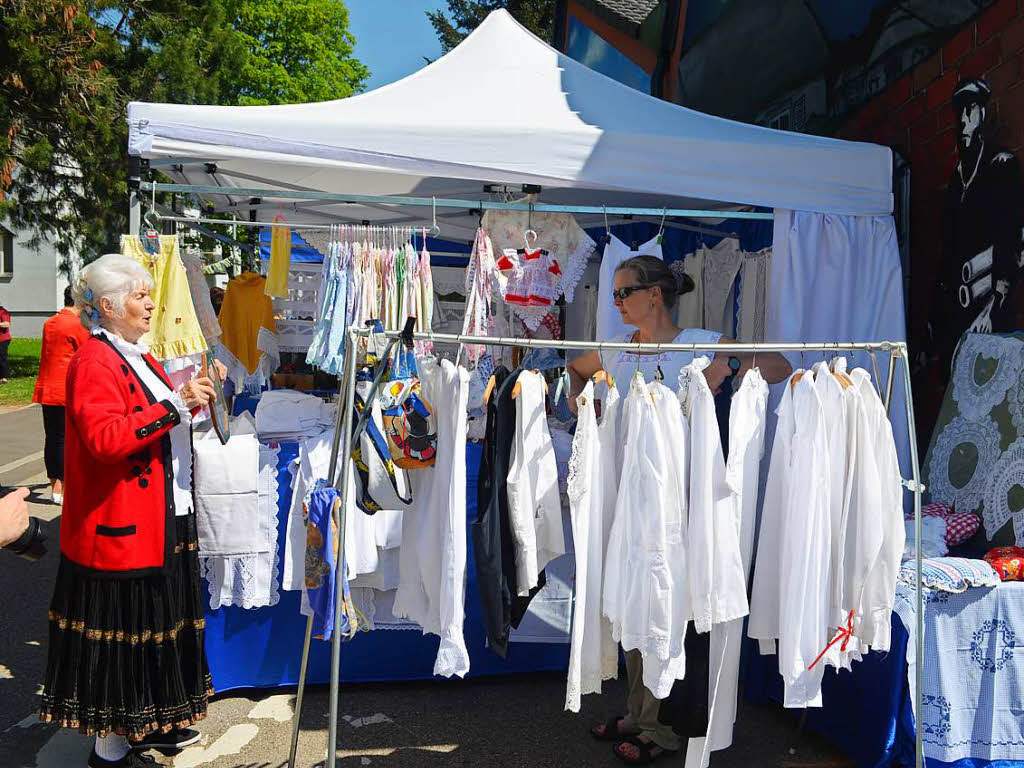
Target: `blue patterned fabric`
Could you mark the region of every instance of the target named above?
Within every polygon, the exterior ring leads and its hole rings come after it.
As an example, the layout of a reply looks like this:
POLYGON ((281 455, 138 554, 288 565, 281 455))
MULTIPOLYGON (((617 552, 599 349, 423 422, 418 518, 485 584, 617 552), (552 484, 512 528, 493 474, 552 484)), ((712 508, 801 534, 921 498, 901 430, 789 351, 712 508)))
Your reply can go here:
MULTIPOLYGON (((930 589, 951 593, 962 593, 970 587, 994 587, 1000 584, 1001 580, 991 565, 982 560, 952 557, 924 558, 922 562, 922 584, 930 589)), ((908 560, 900 567, 899 580, 909 585, 916 585, 916 560, 908 560)))
MULTIPOLYGON (((942 600, 930 599, 925 603, 922 711, 918 714, 925 754, 931 766, 933 760, 948 763, 964 760, 1010 761, 1024 759, 1024 685, 1024 582, 1008 582, 991 589, 970 589, 960 594, 945 594, 942 600)), ((895 608, 910 634, 907 645, 908 685, 912 696, 915 677, 915 601, 913 587, 898 583, 895 608)))

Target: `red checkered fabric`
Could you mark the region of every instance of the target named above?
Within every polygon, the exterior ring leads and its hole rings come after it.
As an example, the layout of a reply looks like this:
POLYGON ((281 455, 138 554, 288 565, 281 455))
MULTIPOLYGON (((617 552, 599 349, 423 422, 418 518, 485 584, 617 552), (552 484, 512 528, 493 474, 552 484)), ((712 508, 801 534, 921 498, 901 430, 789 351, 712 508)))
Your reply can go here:
POLYGON ((978 530, 980 526, 980 519, 976 514, 969 512, 959 512, 951 514, 946 517, 946 530, 945 539, 947 546, 952 547, 960 544, 971 538, 978 530))
MULTIPOLYGON (((922 506, 921 511, 922 518, 927 517, 947 517, 952 514, 953 510, 951 505, 939 502, 935 502, 922 506)), ((913 511, 911 508, 906 515, 906 520, 913 520, 913 511)))

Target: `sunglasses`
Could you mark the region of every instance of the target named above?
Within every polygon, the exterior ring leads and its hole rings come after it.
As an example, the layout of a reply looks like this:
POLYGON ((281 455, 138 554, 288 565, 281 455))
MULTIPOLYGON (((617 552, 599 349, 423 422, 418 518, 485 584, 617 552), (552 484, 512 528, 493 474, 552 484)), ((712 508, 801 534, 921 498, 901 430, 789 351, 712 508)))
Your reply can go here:
POLYGON ((613 290, 612 293, 614 299, 622 301, 626 300, 633 293, 640 290, 650 289, 653 286, 647 285, 633 285, 613 290))

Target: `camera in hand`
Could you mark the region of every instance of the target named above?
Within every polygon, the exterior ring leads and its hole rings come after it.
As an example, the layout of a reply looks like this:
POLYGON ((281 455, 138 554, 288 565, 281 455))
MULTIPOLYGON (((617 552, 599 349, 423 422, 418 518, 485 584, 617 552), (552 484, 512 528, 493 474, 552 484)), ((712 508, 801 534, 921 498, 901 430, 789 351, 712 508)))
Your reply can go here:
POLYGON ((39 519, 35 517, 29 517, 29 523, 26 529, 18 538, 4 547, 15 554, 30 560, 39 560, 47 551, 45 546, 46 534, 39 519))

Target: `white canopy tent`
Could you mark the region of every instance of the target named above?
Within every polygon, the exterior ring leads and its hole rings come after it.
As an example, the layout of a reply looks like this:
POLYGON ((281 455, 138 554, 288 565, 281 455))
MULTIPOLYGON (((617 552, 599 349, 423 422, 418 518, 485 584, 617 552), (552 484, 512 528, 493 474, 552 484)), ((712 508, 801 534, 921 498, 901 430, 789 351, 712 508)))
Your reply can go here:
MULTIPOLYGON (((891 152, 885 147, 772 130, 710 116, 661 101, 601 75, 548 46, 501 10, 493 12, 458 48, 406 79, 350 99, 310 104, 243 107, 135 103, 129 104, 130 150, 184 185, 181 191, 198 191, 219 208, 257 208, 257 218, 267 220, 287 205, 290 225, 369 221, 376 224, 420 224, 434 220, 431 199, 486 200, 484 185, 539 185, 541 203, 571 206, 616 206, 661 212, 664 207, 719 212, 752 206, 774 210, 775 222, 765 338, 771 342, 827 341, 846 342, 904 341, 905 327, 899 251, 892 219, 891 152), (416 197, 418 201, 371 200, 345 201, 345 195, 416 197)), ((903 379, 895 377, 891 414, 905 476, 913 477, 903 379)), ((468 207, 437 211, 443 238, 470 239, 477 226, 477 214, 468 207)), ((578 217, 585 226, 601 221, 600 211, 578 217)), ((865 352, 854 362, 870 366, 865 352)))
MULTIPOLYGON (((542 185, 544 203, 706 208, 746 205, 852 215, 891 214, 891 152, 884 147, 772 130, 710 116, 650 97, 591 70, 547 45, 501 10, 491 14, 461 45, 440 59, 400 81, 348 99, 320 103, 250 107, 132 103, 128 109, 130 152, 166 169, 177 165, 176 180, 209 185, 205 163, 216 163, 218 184, 240 187, 262 187, 342 193, 479 199, 483 183, 542 185)), ((350 220, 424 219, 429 211, 403 209, 396 218, 394 210, 322 203, 298 206, 323 218, 334 215, 350 220)), ((447 222, 473 230, 474 219, 447 222)), ((278 205, 267 199, 268 212, 278 205)))

